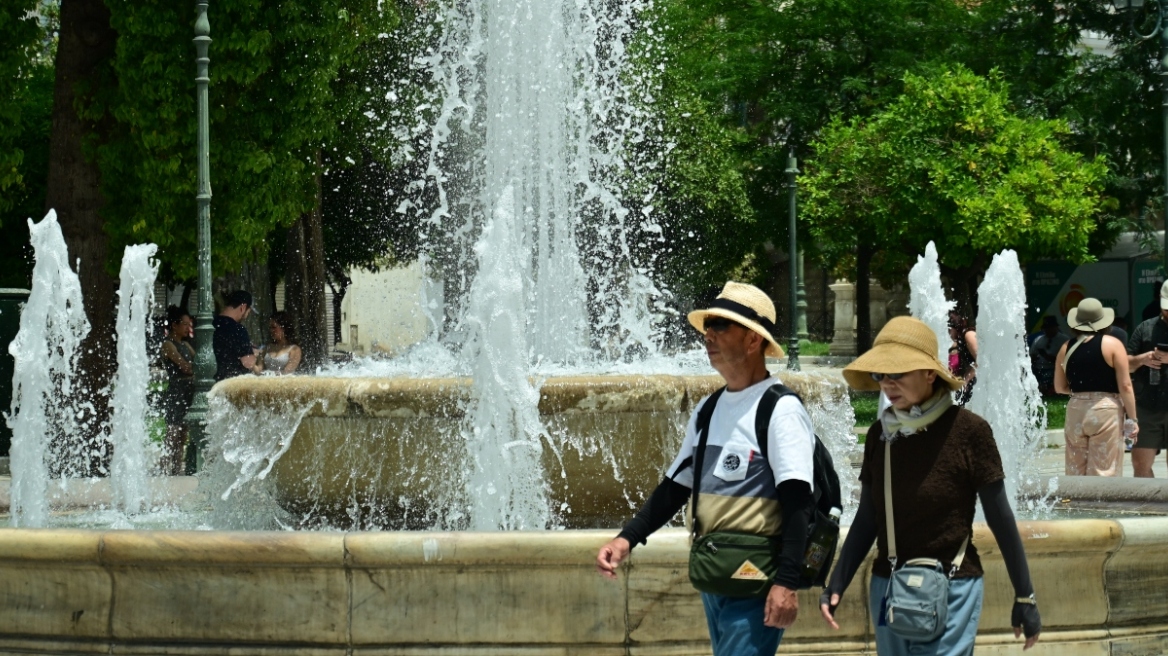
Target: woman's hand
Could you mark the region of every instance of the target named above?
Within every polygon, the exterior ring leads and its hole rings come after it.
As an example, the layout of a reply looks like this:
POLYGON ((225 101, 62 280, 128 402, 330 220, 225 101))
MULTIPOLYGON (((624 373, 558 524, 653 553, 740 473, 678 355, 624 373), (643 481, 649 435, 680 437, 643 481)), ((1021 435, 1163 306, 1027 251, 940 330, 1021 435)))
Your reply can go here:
POLYGON ((840 601, 840 595, 825 589, 820 598, 820 602, 821 614, 826 622, 835 630, 839 630, 839 625, 834 619, 834 613, 840 601))

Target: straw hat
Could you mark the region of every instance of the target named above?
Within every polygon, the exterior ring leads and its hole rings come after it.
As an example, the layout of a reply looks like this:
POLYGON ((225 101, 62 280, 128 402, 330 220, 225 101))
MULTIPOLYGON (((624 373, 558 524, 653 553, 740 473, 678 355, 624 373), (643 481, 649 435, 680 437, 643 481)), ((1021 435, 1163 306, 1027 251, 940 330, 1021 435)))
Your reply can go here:
POLYGON ((871 349, 844 368, 843 375, 850 386, 858 390, 874 391, 879 389, 879 383, 872 379, 870 373, 885 373, 892 374, 905 373, 917 370, 934 370, 952 390, 960 389, 965 384, 953 376, 937 357, 938 352, 936 335, 924 322, 911 317, 904 316, 891 319, 879 333, 871 349))
POLYGON ((773 301, 762 291, 755 286, 734 282, 727 282, 719 295, 709 308, 696 310, 688 314, 689 323, 701 333, 705 334, 704 320, 710 316, 722 317, 736 322, 764 337, 769 343, 764 355, 774 357, 783 357, 784 353, 773 335, 775 328, 774 324, 776 315, 773 301))
POLYGON ((1100 301, 1094 298, 1085 298, 1074 308, 1069 311, 1067 317, 1068 324, 1071 329, 1086 332, 1097 332, 1111 325, 1114 321, 1115 313, 1113 309, 1103 307, 1100 301))

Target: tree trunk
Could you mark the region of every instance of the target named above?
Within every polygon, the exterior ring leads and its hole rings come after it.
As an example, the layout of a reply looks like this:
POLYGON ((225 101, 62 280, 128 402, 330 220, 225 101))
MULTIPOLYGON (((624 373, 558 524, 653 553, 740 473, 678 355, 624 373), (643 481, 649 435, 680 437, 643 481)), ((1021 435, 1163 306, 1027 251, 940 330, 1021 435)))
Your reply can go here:
POLYGON ((872 332, 870 308, 870 267, 874 252, 871 245, 862 241, 857 248, 856 301, 856 342, 857 356, 861 355, 871 348, 873 336, 872 332))
POLYGON ((352 282, 350 278, 346 275, 335 275, 330 278, 328 284, 333 293, 332 301, 333 307, 333 345, 341 341, 342 329, 342 307, 343 301, 352 282), (336 279, 336 284, 333 283, 332 278, 336 279))
MULTIPOLYGON (((88 160, 82 150, 85 140, 108 132, 107 125, 84 120, 77 115, 78 91, 86 86, 96 87, 114 53, 117 35, 110 25, 110 13, 102 0, 62 0, 60 11, 60 30, 56 57, 50 152, 46 191, 46 210, 55 209, 72 259, 80 261, 79 270, 86 312, 91 328, 82 348, 79 365, 84 398, 77 398, 79 403, 90 402, 95 412, 86 414, 82 427, 84 434, 97 438, 103 431, 109 414, 108 395, 116 363, 115 323, 117 280, 106 271, 109 263, 108 240, 100 212, 104 204, 100 188, 100 174, 96 162, 88 160)), ((107 454, 90 462, 92 470, 101 471, 107 454)))
MULTIPOLYGON (((327 336, 327 315, 324 289, 327 284, 323 243, 321 174, 317 173, 315 180, 316 190, 314 207, 311 211, 302 215, 289 229, 285 257, 285 310, 291 314, 306 365, 321 365, 327 358, 328 351, 327 336)), ((319 168, 321 156, 317 151, 317 162, 319 168)))

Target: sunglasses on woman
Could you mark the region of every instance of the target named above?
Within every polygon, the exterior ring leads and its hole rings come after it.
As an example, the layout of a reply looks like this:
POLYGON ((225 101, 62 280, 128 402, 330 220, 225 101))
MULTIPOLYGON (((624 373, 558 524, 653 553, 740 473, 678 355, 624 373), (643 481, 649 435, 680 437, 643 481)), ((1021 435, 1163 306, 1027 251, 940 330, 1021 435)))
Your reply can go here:
POLYGON ((717 333, 724 333, 732 326, 741 326, 738 323, 723 317, 709 317, 705 319, 703 326, 707 332, 711 330, 717 333))
POLYGON ((906 374, 902 373, 891 374, 875 373, 870 373, 872 379, 877 382, 881 382, 884 378, 888 378, 891 381, 898 381, 906 374))

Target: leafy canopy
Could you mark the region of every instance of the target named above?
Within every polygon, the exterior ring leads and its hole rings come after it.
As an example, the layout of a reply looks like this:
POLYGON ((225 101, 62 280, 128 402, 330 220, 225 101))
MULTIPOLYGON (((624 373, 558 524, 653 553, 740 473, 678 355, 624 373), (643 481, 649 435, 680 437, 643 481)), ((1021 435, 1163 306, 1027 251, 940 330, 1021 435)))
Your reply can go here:
MULTIPOLYGON (((315 205, 318 152, 341 140, 338 134, 364 119, 348 115, 361 105, 344 94, 374 91, 344 83, 351 71, 363 68, 364 46, 390 30, 398 19, 393 4, 367 0, 225 0, 211 4, 210 101, 213 267, 218 273, 238 269, 244 262, 262 261, 268 250, 270 233, 278 226, 287 226, 315 205)), ((106 229, 112 238, 110 253, 118 253, 124 243, 156 242, 160 247, 160 257, 175 279, 192 279, 196 271, 196 119, 193 26, 195 15, 192 5, 158 0, 107 0, 119 42, 108 81, 94 91, 86 114, 114 120, 113 137, 92 147, 101 169, 106 229)))
POLYGON ((1070 130, 1063 121, 1020 117, 1010 110, 1009 91, 998 75, 983 78, 960 66, 924 76, 905 74, 903 95, 869 119, 833 122, 812 145, 815 153, 801 179, 806 217, 829 262, 838 262, 865 240, 878 254, 877 273, 886 279, 903 273, 930 239, 935 241, 946 266, 959 269, 987 262, 990 255, 1004 248, 1016 249, 1023 261, 1056 256, 1078 262, 1089 260, 1088 241, 1102 203, 1101 188, 1108 171, 1102 158, 1086 159, 1061 144, 1070 130))

